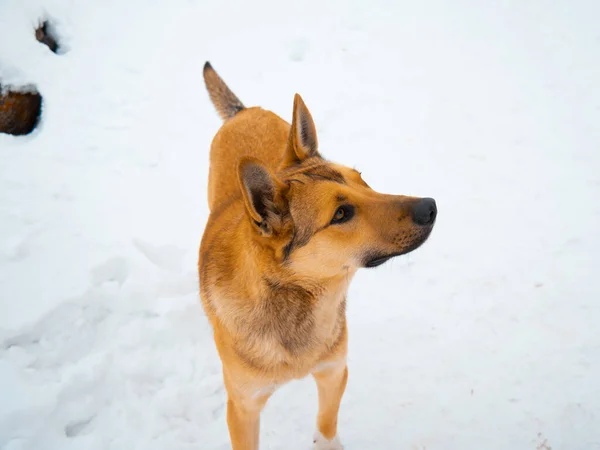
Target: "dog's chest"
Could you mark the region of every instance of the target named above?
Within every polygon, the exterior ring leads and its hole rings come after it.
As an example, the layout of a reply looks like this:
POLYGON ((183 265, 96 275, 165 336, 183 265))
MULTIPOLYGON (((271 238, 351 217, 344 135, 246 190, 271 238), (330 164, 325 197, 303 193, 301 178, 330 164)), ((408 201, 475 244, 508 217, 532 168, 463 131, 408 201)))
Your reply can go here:
POLYGON ((286 363, 298 364, 299 360, 310 364, 327 352, 337 341, 343 329, 345 319, 346 289, 329 290, 316 297, 306 293, 306 291, 289 286, 281 287, 279 286, 244 318, 239 318, 244 324, 246 338, 243 345, 243 352, 268 365, 286 363))
POLYGON ((333 338, 345 311, 345 291, 325 291, 316 296, 300 289, 285 287, 287 288, 274 290, 272 296, 265 305, 267 312, 262 319, 262 326, 271 330, 284 349, 294 355, 324 343, 333 338), (339 308, 343 303, 344 309, 339 308))

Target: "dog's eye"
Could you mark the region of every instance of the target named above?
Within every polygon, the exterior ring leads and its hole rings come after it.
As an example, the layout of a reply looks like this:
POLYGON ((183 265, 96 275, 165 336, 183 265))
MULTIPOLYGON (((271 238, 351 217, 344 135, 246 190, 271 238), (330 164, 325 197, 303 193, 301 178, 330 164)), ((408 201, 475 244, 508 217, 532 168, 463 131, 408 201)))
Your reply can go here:
POLYGON ((341 205, 336 211, 331 221, 331 224, 339 224, 344 223, 350 220, 354 215, 354 207, 350 205, 341 205))

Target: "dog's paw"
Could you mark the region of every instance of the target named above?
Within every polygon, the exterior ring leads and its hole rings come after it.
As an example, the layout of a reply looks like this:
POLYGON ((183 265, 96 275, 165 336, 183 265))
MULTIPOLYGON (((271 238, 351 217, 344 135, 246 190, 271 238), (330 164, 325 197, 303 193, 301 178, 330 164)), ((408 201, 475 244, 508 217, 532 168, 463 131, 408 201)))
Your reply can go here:
POLYGON ((338 436, 336 436, 331 440, 326 439, 319 431, 315 431, 314 438, 313 440, 314 444, 314 450, 343 450, 344 448, 342 445, 338 436))

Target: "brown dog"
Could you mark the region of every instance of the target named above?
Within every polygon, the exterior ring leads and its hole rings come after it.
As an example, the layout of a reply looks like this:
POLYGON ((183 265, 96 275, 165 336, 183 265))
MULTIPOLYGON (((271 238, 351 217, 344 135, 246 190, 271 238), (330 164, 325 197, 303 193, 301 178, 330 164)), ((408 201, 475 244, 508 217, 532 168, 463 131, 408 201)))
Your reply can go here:
POLYGON ((414 250, 428 238, 438 212, 434 199, 381 194, 372 190, 357 171, 325 160, 319 154, 315 127, 310 113, 299 95, 295 95, 291 125, 273 113, 257 107, 246 108, 207 62, 204 68, 204 77, 210 97, 224 122, 211 145, 208 196, 210 214, 202 240, 198 263, 203 306, 214 330, 214 338, 222 362, 224 381, 228 395, 227 418, 233 450, 258 450, 260 414, 270 396, 281 384, 312 374, 317 383, 319 402, 315 450, 342 449, 337 433, 337 416, 348 375, 347 365, 346 293, 351 279, 358 268, 378 266, 391 258, 414 250))

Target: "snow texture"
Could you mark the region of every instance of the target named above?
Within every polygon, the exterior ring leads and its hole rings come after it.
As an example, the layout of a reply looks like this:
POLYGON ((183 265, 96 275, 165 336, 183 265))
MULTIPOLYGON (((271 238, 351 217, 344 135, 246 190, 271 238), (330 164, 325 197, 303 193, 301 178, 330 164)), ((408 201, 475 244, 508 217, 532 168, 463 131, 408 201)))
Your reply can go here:
MULTIPOLYGON (((349 292, 350 376, 339 419, 340 438, 347 450, 382 449, 433 450, 600 450, 600 1, 381 1, 355 2, 307 0, 299 4, 276 1, 110 0, 3 0, 0 4, 0 78, 4 84, 37 86, 44 99, 41 126, 30 136, 0 135, 0 448, 7 450, 186 449, 221 450, 229 448, 220 363, 198 297, 197 252, 206 217, 208 146, 220 123, 202 83, 202 65, 209 59, 245 105, 261 105, 290 120, 294 92, 301 93, 315 119, 322 153, 330 159, 357 168, 376 191, 436 197, 440 215, 431 239, 419 250, 377 269, 359 271, 349 292), (56 55, 35 40, 33 30, 42 18, 51 21, 62 51, 56 55)), ((287 384, 272 397, 262 416, 261 449, 310 450, 317 409, 316 387, 308 379, 287 384)))

